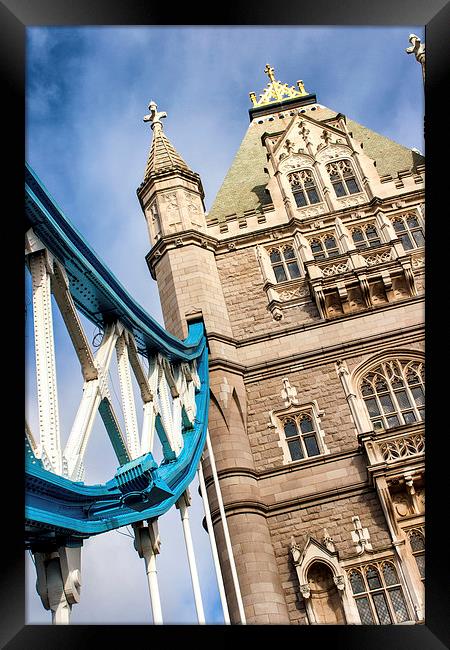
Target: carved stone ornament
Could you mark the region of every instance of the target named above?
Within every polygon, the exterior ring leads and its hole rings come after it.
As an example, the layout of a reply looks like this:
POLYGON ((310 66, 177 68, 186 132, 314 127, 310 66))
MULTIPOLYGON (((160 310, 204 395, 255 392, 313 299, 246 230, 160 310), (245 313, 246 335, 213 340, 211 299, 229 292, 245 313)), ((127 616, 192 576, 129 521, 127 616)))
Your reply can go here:
POLYGON ((302 584, 304 585, 300 585, 300 592, 303 598, 306 599, 310 598, 311 594, 310 588, 308 584, 302 584))
POLYGON ((302 167, 311 167, 313 160, 310 156, 304 155, 297 153, 292 153, 288 156, 284 156, 282 161, 279 166, 280 171, 288 171, 298 169, 302 167))
POLYGON ((337 199, 337 200, 341 206, 346 207, 350 207, 354 206, 359 205, 365 202, 365 200, 364 196, 360 195, 358 196, 354 196, 347 198, 341 198, 337 199))
POLYGON ((341 157, 345 155, 347 156, 351 155, 351 150, 348 146, 339 144, 332 144, 334 145, 329 145, 321 149, 321 150, 316 156, 316 160, 321 163, 341 157))
POLYGON ((313 207, 299 208, 298 211, 299 216, 307 218, 308 217, 318 216, 324 213, 325 213, 325 204, 321 203, 322 204, 318 204, 313 207))
POLYGON ((280 308, 275 307, 272 312, 272 316, 275 321, 280 321, 283 317, 283 313, 280 308))
POLYGON ((336 575, 338 576, 334 576, 333 580, 339 590, 343 591, 345 589, 345 585, 344 576, 342 575, 336 575))

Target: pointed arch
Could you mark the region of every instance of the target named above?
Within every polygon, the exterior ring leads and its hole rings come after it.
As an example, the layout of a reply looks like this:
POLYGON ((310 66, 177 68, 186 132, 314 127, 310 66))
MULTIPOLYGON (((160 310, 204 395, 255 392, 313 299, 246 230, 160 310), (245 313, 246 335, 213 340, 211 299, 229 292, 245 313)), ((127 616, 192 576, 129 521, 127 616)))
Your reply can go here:
POLYGON ((381 430, 424 421, 425 417, 424 360, 424 353, 398 350, 387 350, 367 360, 353 371, 353 385, 356 394, 365 408, 373 430, 381 430))

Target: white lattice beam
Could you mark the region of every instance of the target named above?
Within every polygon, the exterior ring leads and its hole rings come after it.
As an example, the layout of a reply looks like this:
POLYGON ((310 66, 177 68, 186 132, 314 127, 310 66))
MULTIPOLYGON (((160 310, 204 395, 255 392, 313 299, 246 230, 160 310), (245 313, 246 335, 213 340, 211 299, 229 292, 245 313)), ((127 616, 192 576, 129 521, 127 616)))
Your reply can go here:
POLYGON ((106 329, 100 346, 94 361, 94 367, 97 373, 98 379, 93 379, 84 383, 82 398, 64 451, 64 457, 67 463, 67 476, 73 480, 80 480, 83 469, 82 463, 97 411, 103 396, 110 398, 107 380, 107 375, 118 333, 115 325, 110 325, 106 329))
POLYGON ((37 389, 40 441, 41 446, 50 462, 52 471, 61 475, 62 467, 56 373, 51 298, 51 283, 50 278, 53 271, 53 258, 46 250, 41 250, 30 253, 28 257, 32 281, 34 329, 37 389))
POLYGON ((122 404, 126 433, 128 447, 133 458, 137 458, 140 454, 140 444, 134 396, 126 338, 125 331, 118 339, 116 343, 116 348, 118 368, 119 380, 121 392, 122 404))
POLYGON ((153 451, 155 428, 155 421, 157 413, 156 395, 158 388, 158 377, 159 369, 156 357, 149 357, 148 384, 148 389, 152 397, 151 401, 145 402, 144 405, 143 421, 141 439, 141 451, 143 454, 153 451))

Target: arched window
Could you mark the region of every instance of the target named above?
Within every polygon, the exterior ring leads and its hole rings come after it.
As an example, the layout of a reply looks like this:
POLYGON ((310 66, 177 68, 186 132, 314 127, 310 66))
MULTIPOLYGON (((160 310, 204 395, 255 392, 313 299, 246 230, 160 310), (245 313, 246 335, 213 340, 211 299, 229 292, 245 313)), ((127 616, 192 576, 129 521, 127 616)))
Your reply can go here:
POLYGON ((398 237, 402 243, 405 251, 424 246, 425 244, 425 239, 423 230, 416 215, 410 214, 411 215, 397 216, 392 221, 393 225, 398 237))
POLYGON ((379 564, 374 564, 350 570, 349 578, 353 594, 362 624, 397 624, 410 620, 409 614, 403 592, 395 566, 392 562, 387 561, 379 564))
POLYGON ((425 579, 425 539, 423 533, 417 529, 413 529, 408 532, 408 538, 411 548, 413 554, 415 558, 420 575, 423 582, 425 579))
POLYGON ((310 170, 301 170, 288 175, 288 177, 297 207, 303 207, 312 204, 319 203, 321 199, 320 199, 319 195, 312 171, 310 170))
POLYGON ((367 225, 355 227, 351 230, 353 241, 357 249, 378 246, 381 244, 381 240, 376 228, 374 224, 365 224, 367 225))
POLYGON ((346 160, 334 162, 327 165, 326 168, 328 173, 337 198, 356 193, 361 191, 354 172, 351 165, 350 161, 346 160))
POLYGON ((366 373, 360 381, 360 391, 365 403, 374 430, 384 429, 425 420, 424 379, 424 365, 421 361, 395 359, 382 362, 375 368, 366 373))
POLYGON ((288 245, 271 248, 269 252, 270 259, 277 283, 297 278, 301 276, 301 275, 297 260, 293 247, 288 245))
POLYGON ((319 237, 309 240, 310 245, 311 249, 314 259, 319 260, 337 256, 340 252, 334 236, 329 234, 328 234, 319 238, 319 237))
POLYGON ((282 420, 284 430, 292 461, 318 455, 322 452, 319 447, 319 438, 313 417, 307 413, 301 413, 301 414, 287 417, 282 420))

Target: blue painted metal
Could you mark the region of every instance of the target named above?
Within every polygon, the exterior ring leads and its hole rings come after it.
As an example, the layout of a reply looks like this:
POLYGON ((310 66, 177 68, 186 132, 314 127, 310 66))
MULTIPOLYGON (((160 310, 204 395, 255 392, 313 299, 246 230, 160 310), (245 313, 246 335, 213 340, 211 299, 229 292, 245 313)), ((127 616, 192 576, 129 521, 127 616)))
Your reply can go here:
POLYGON ((87 318, 103 329, 109 322, 120 320, 134 335, 140 353, 148 357, 160 352, 173 363, 196 360, 200 386, 196 393, 196 418, 193 426, 183 417, 183 432, 184 445, 178 457, 168 457, 158 466, 150 452, 127 463, 123 450, 119 449, 120 466, 111 480, 104 484, 92 485, 72 481, 45 470, 40 460, 35 457, 29 445, 26 446, 26 491, 25 510, 26 546, 35 549, 52 541, 58 544, 72 544, 84 538, 136 522, 160 516, 172 507, 194 479, 206 439, 209 398, 208 353, 203 322, 190 323, 188 336, 183 342, 166 332, 128 293, 64 215, 31 168, 26 165, 26 213, 28 224, 51 253, 63 264, 69 279, 69 288, 76 305, 87 318))
POLYGON ((27 221, 27 228, 32 227, 38 237, 63 265, 69 278, 71 294, 78 309, 90 320, 102 329, 109 322, 119 319, 135 337, 139 352, 143 354, 160 351, 171 361, 196 359, 200 355, 199 347, 203 346, 202 338, 198 340, 190 333, 184 342, 171 335, 144 310, 130 295, 63 213, 30 166, 26 163, 25 174, 25 209, 27 221))

